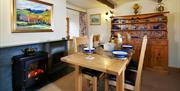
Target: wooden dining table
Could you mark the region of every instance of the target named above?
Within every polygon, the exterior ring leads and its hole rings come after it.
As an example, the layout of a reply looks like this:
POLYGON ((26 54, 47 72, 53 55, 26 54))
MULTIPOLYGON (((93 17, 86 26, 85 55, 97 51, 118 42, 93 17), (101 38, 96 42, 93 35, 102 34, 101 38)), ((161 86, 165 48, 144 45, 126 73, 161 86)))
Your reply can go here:
MULTIPOLYGON (((91 55, 95 58, 90 60, 90 59, 85 58, 87 57, 87 54, 83 53, 75 53, 61 58, 62 61, 67 63, 72 64, 75 66, 75 91, 82 91, 82 74, 80 70, 80 67, 83 67, 99 71, 103 72, 107 74, 117 75, 116 76, 116 91, 124 91, 125 73, 126 65, 130 62, 132 55, 132 53, 130 53, 127 59, 118 59, 111 57, 111 54, 107 52, 99 51, 98 52, 100 53, 93 54, 91 55)), ((106 81, 105 84, 108 84, 106 81)))

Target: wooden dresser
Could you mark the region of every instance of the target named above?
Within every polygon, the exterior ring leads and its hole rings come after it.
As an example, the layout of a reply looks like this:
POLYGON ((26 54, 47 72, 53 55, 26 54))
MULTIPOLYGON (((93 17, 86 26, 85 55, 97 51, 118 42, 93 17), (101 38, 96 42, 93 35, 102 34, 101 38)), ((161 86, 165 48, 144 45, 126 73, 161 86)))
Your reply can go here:
MULTIPOLYGON (((131 41, 128 43, 134 45, 135 53, 135 54, 133 57, 134 60, 139 60, 140 50, 141 46, 142 38, 145 34, 148 36, 148 41, 147 48, 145 56, 144 66, 145 68, 153 70, 158 71, 166 72, 168 68, 168 50, 167 25, 167 18, 166 14, 169 12, 164 12, 160 13, 155 13, 141 14, 135 15, 119 16, 115 16, 111 17, 111 36, 110 40, 117 40, 117 34, 119 33, 125 38, 125 36, 128 32, 131 36, 131 41)), ((127 43, 126 39, 124 39, 122 40, 126 40, 122 42, 127 43)))

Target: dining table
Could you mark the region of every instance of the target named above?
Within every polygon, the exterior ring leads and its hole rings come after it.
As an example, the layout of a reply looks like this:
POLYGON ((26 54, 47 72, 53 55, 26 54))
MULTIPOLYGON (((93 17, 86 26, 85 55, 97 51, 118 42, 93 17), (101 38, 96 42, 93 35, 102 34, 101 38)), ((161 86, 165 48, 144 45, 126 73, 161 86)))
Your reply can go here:
MULTIPOLYGON (((82 74, 80 68, 82 67, 91 69, 99 71, 104 73, 107 74, 115 75, 116 77, 116 91, 124 91, 125 74, 125 70, 127 65, 130 61, 132 57, 133 53, 132 51, 130 52, 128 52, 128 57, 125 59, 114 58, 111 52, 103 51, 103 49, 99 48, 99 49, 97 48, 95 52, 91 56, 95 57, 92 59, 88 59, 86 58, 88 55, 82 52, 75 53, 61 58, 62 61, 70 64, 74 65, 75 69, 75 91, 82 91, 82 74)), ((106 79, 105 83, 106 85, 109 84, 106 79)), ((105 86, 105 90, 107 91, 107 89, 105 86)))

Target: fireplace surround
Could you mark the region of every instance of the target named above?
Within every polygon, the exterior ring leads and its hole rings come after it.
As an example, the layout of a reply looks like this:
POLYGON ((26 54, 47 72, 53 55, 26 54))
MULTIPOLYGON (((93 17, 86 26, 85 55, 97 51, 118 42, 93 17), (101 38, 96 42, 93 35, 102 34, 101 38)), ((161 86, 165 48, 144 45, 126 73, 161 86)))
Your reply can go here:
MULTIPOLYGON (((73 69, 69 67, 70 66, 64 63, 59 60, 59 61, 58 65, 57 63, 56 65, 57 60, 53 64, 52 61, 53 59, 57 59, 53 57, 58 57, 58 59, 60 59, 60 57, 64 55, 65 57, 67 54, 67 40, 59 40, 55 41, 47 42, 31 44, 23 45, 11 46, 0 48, 0 91, 13 91, 13 85, 12 81, 13 77, 12 72, 13 74, 12 65, 12 57, 18 55, 23 54, 22 50, 28 48, 34 48, 38 49, 35 51, 44 51, 48 53, 48 74, 47 79, 48 77, 48 82, 46 84, 42 84, 41 86, 33 88, 34 89, 36 89, 32 91, 35 91, 48 83, 49 83, 58 79, 64 75, 68 74, 69 72, 73 72, 71 71, 75 69, 73 69), (58 56, 53 56, 56 55, 58 56), (53 66, 51 65, 54 64, 53 66)), ((28 89, 27 91, 29 91, 28 89)))

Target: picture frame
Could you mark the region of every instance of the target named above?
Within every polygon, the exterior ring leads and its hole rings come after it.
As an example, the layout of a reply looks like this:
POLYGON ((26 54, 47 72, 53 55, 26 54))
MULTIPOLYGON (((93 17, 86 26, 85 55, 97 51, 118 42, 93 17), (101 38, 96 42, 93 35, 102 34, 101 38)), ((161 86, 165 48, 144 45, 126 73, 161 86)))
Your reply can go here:
POLYGON ((101 14, 91 14, 90 17, 90 25, 101 25, 101 14))
POLYGON ((53 32, 52 28, 52 24, 53 8, 53 4, 38 0, 13 0, 13 4, 12 25, 12 33, 18 33, 35 32, 53 32))

